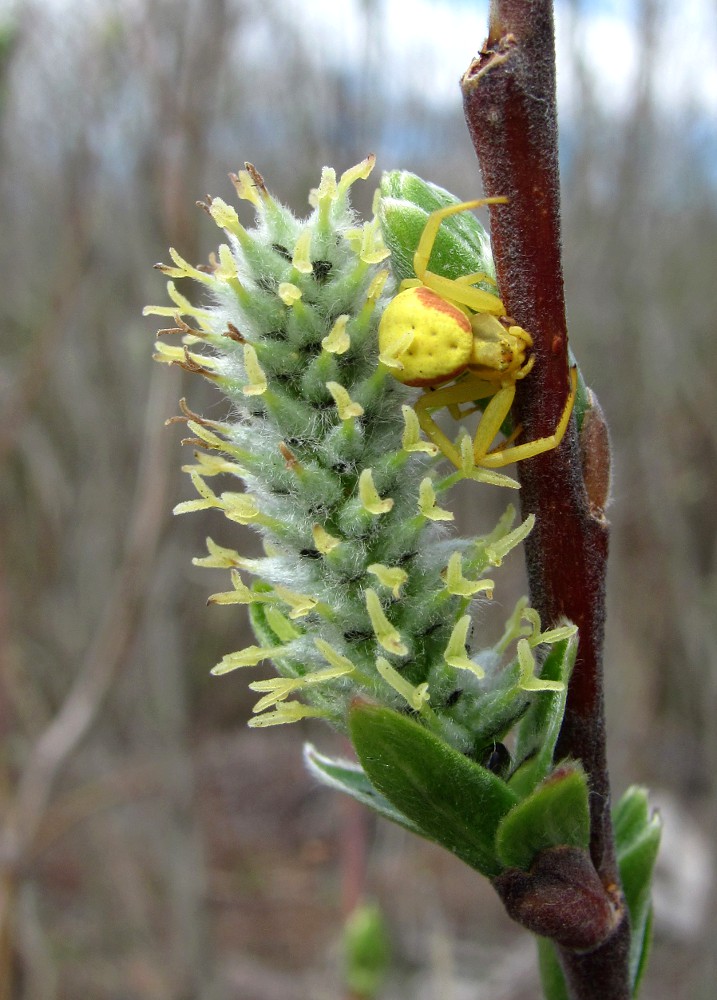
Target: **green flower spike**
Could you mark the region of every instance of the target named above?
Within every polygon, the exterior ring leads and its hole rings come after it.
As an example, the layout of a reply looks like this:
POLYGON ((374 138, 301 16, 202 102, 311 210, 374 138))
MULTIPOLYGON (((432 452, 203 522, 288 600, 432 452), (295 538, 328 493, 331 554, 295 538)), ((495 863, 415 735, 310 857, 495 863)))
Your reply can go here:
MULTIPOLYGON (((544 846, 556 835, 546 819, 551 802, 583 795, 583 773, 574 768, 557 784, 549 781, 575 643, 572 625, 543 631, 536 614, 521 601, 497 644, 478 641, 476 609, 494 593, 493 572, 533 527, 533 517, 516 526, 512 506, 488 535, 470 540, 455 536, 446 499, 451 485, 464 478, 515 488, 515 481, 491 470, 477 470, 467 447, 462 468, 446 472, 435 444, 425 439, 412 404, 417 392, 393 378, 394 356, 379 356, 378 327, 382 312, 399 286, 429 212, 453 197, 409 174, 386 174, 373 218, 362 223, 349 204, 351 186, 371 173, 373 156, 339 176, 325 167, 306 218, 300 220, 274 198, 253 166, 232 177, 238 196, 254 208, 257 225, 247 229, 234 208, 217 198, 205 206, 226 240, 207 266, 196 267, 171 250, 172 264, 158 267, 167 275, 171 306, 150 307, 145 312, 172 317, 180 345, 158 345, 156 359, 202 375, 223 392, 229 416, 223 421, 207 421, 182 406, 199 451, 187 469, 197 497, 180 502, 174 512, 220 511, 227 522, 221 542, 210 540, 197 565, 230 570, 231 588, 209 597, 210 604, 246 604, 258 644, 227 654, 213 670, 217 675, 272 660, 278 676, 248 684, 259 696, 249 726, 266 727, 320 717, 352 738, 360 763, 333 761, 307 749, 307 763, 316 775, 412 830, 443 843, 471 865, 494 877, 509 858, 528 863, 530 850, 516 846, 516 830, 528 830, 526 843, 544 846), (516 731, 513 756, 499 774, 482 764, 512 728, 516 731), (265 555, 246 559, 233 547, 241 537, 237 523, 261 533, 265 555), (200 301, 195 306, 174 284, 189 279, 199 283, 200 301), (527 797, 540 795, 511 820, 505 819, 527 797), (456 782, 466 793, 456 802, 456 782)), ((480 270, 491 293, 493 270, 487 237, 473 216, 462 212, 443 225, 433 252, 457 274, 480 270)))

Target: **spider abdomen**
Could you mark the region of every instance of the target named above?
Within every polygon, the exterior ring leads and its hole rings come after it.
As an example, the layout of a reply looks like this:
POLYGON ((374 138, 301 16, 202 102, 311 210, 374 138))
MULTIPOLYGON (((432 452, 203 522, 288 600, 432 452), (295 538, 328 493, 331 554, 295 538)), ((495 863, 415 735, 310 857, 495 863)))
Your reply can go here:
POLYGON ((460 374, 470 362, 474 337, 470 319, 462 310, 423 285, 403 289, 386 307, 379 326, 379 348, 381 352, 392 353, 402 367, 393 371, 394 376, 404 384, 414 386, 430 386, 446 382, 460 374), (396 344, 401 344, 400 350, 395 350, 396 344))

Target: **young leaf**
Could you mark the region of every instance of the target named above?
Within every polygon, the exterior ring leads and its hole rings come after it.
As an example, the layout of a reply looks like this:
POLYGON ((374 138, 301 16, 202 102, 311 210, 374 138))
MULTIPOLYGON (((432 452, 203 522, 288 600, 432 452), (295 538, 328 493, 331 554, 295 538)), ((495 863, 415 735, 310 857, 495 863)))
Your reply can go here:
POLYGON ((649 951, 651 922, 651 880, 661 837, 661 820, 657 813, 650 814, 646 789, 633 785, 625 792, 614 811, 614 819, 617 860, 626 901, 630 915, 631 931, 630 968, 634 994, 636 994, 649 951))
POLYGON ((396 809, 373 787, 360 765, 354 762, 332 758, 322 754, 312 745, 307 743, 304 747, 304 762, 309 772, 322 783, 332 788, 343 792, 387 819, 404 827, 412 832, 420 835, 421 831, 415 824, 396 809))
POLYGON ((423 836, 441 844, 472 867, 489 877, 499 874, 503 868, 495 852, 495 834, 501 820, 517 802, 517 798, 504 782, 491 772, 471 761, 414 721, 392 710, 364 702, 354 702, 349 715, 350 735, 360 761, 371 782, 399 811, 419 828, 423 836))
MULTIPOLYGON (((391 252, 391 265, 398 280, 415 277, 413 266, 413 256, 430 213, 445 206, 457 203, 461 200, 442 188, 407 171, 392 171, 383 173, 378 213, 384 239, 391 252)), ((446 220, 437 233, 430 259, 430 267, 433 272, 454 279, 466 274, 483 273, 493 279, 494 271, 488 236, 478 219, 471 212, 462 212, 446 220)), ((494 286, 490 283, 487 288, 494 291, 494 286)))
POLYGON ((505 866, 528 870, 538 852, 547 848, 565 845, 587 849, 589 842, 590 825, 587 781, 581 765, 576 762, 567 762, 559 767, 528 796, 504 817, 497 830, 496 845, 499 858, 505 866))

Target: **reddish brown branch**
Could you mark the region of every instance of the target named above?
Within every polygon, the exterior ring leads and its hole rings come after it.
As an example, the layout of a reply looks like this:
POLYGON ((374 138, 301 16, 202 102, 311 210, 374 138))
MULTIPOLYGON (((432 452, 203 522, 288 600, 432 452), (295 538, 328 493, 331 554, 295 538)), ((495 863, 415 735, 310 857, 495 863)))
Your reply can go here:
MULTIPOLYGON (((462 81, 466 119, 482 170, 486 196, 507 195, 510 203, 492 209, 491 234, 500 290, 510 315, 533 334, 536 362, 531 376, 519 384, 515 412, 528 440, 553 433, 569 392, 567 334, 561 260, 554 42, 551 0, 498 0, 493 4, 488 41, 462 81)), ((572 427, 559 448, 519 464, 523 513, 536 513, 537 525, 526 543, 531 600, 547 627, 566 617, 580 626, 580 644, 557 754, 581 759, 589 778, 591 790, 591 858, 607 894, 621 904, 610 814, 609 780, 606 762, 602 672, 604 616, 604 585, 609 536, 605 520, 586 490, 576 432, 572 427)), ((614 1000, 629 996, 627 965, 629 930, 626 916, 606 944, 585 956, 563 950, 563 962, 574 998, 609 997, 614 1000)))

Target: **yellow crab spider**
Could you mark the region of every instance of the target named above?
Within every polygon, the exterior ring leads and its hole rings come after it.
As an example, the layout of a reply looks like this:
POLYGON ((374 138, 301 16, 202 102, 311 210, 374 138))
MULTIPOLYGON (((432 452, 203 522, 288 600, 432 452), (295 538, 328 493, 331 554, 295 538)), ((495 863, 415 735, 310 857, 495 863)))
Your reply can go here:
POLYGON ((399 382, 428 390, 413 403, 420 425, 428 437, 457 468, 464 468, 465 460, 459 447, 440 430, 430 412, 446 407, 456 420, 478 410, 477 401, 488 399, 473 440, 473 457, 476 467, 497 468, 535 456, 559 446, 567 428, 574 403, 578 371, 570 369, 571 388, 567 402, 553 435, 513 445, 514 434, 500 446, 491 447, 513 405, 516 383, 531 371, 535 358, 525 356, 534 341, 529 333, 506 318, 504 305, 498 295, 473 286, 479 282, 495 284, 486 274, 474 273, 451 279, 428 271, 429 258, 441 223, 450 215, 489 204, 505 204, 508 198, 500 197, 457 203, 430 213, 413 258, 416 278, 403 280, 398 293, 385 308, 379 327, 379 355, 399 382))

